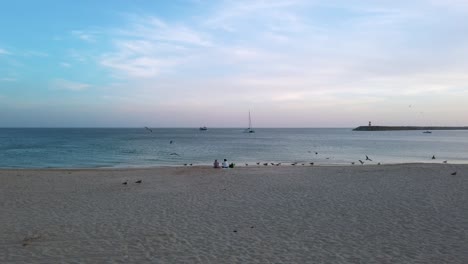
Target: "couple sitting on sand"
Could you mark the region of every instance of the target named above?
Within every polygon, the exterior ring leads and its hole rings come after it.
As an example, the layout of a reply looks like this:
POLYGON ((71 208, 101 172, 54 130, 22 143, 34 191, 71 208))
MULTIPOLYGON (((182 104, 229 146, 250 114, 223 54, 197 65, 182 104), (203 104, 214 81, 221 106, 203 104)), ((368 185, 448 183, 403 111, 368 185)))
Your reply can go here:
MULTIPOLYGON (((222 168, 234 168, 234 163, 228 164, 227 159, 223 159, 225 160, 222 163, 222 168)), ((219 163, 217 160, 218 159, 215 159, 214 164, 214 168, 220 168, 219 163)))

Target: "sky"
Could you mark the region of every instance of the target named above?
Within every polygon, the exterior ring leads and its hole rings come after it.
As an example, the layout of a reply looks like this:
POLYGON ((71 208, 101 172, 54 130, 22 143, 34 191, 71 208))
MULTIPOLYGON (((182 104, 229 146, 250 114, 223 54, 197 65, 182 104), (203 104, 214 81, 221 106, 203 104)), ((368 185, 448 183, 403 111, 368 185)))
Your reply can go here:
POLYGON ((247 127, 249 109, 254 127, 353 127, 367 124, 369 120, 375 125, 437 125, 468 126, 468 0, 379 0, 246 0, 228 1, 182 0, 167 1, 143 0, 80 0, 4 1, 0 13, 0 127, 247 127))

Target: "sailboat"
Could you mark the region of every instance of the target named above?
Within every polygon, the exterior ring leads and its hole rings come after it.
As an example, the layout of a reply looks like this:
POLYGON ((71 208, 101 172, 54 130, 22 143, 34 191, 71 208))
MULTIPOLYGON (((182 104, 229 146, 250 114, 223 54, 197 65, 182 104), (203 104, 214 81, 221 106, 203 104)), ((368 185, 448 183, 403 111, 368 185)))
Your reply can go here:
POLYGON ((244 133, 255 133, 255 132, 252 128, 251 119, 250 110, 249 112, 249 124, 248 128, 244 130, 244 133))

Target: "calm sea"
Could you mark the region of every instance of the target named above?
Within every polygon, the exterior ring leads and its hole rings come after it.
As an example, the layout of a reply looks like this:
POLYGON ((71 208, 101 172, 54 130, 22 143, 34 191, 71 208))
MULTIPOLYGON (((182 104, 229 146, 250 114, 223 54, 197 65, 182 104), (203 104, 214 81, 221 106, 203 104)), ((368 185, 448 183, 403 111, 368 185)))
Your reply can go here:
POLYGON ((196 165, 212 164, 214 159, 220 160, 225 158, 240 165, 247 163, 253 165, 257 162, 293 162, 323 164, 348 164, 362 160, 368 155, 373 161, 366 164, 387 163, 431 162, 468 163, 468 131, 435 131, 431 134, 424 134, 420 131, 357 132, 350 129, 308 128, 287 129, 259 128, 252 134, 243 133, 243 129, 210 129, 206 131, 195 129, 184 129, 156 128, 151 132, 143 128, 112 129, 80 128, 57 129, 53 128, 5 128, 0 130, 0 168, 47 168, 112 167, 141 167, 182 165, 187 162, 196 165), (430 159, 435 154, 436 160, 430 159))

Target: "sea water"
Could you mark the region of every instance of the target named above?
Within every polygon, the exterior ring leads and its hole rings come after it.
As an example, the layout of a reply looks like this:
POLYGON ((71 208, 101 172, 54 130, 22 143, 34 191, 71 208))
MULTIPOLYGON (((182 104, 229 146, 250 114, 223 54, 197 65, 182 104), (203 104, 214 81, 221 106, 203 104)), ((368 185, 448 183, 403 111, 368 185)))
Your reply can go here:
POLYGON ((254 165, 258 162, 306 163, 313 162, 318 165, 348 164, 362 160, 367 164, 378 164, 424 162, 434 162, 441 163, 446 160, 450 163, 468 163, 468 131, 434 131, 430 134, 425 134, 420 131, 377 131, 373 132, 355 131, 349 128, 257 128, 255 133, 243 133, 243 129, 235 128, 210 129, 201 132, 198 128, 153 128, 152 131, 142 128, 2 128, 0 132, 0 168, 72 168, 178 166, 185 164, 202 165, 212 164, 215 159, 221 160, 225 158, 239 165, 249 164, 254 165), (373 160, 366 162, 366 155, 373 160))

